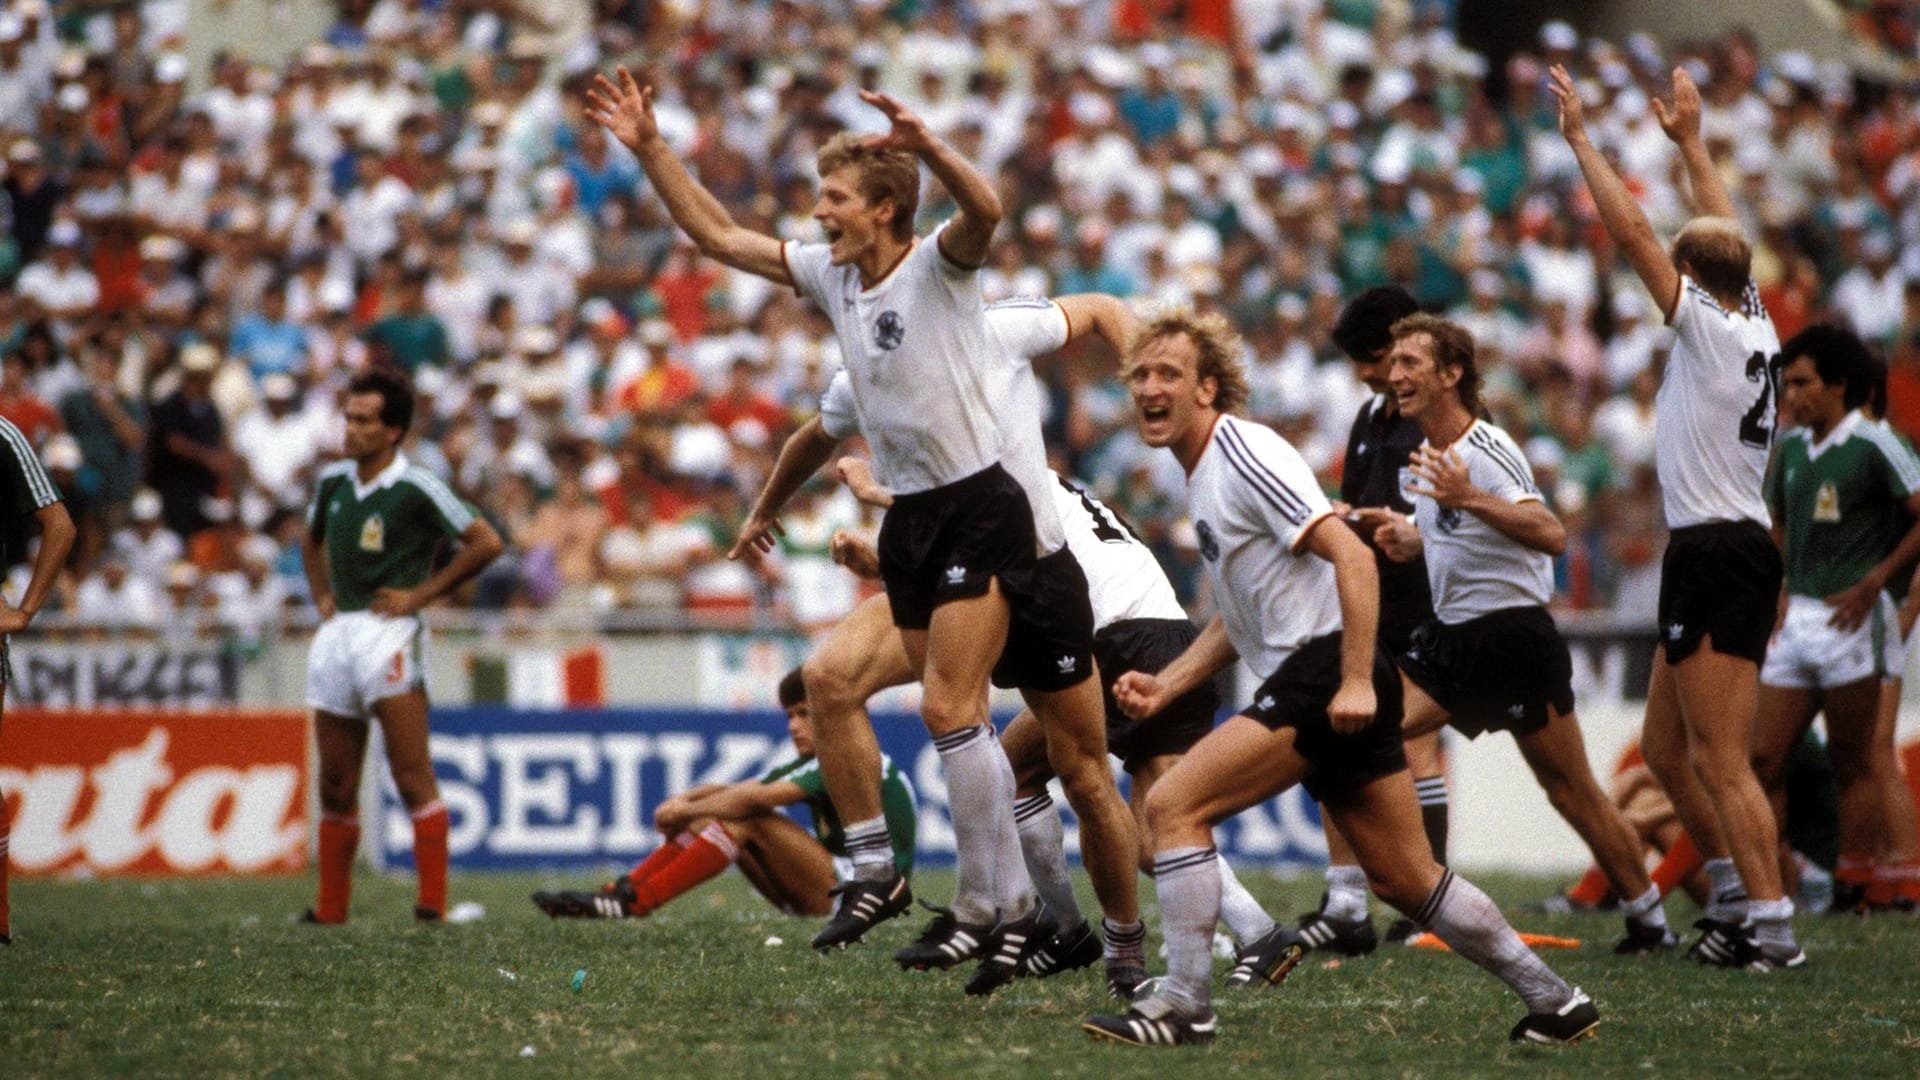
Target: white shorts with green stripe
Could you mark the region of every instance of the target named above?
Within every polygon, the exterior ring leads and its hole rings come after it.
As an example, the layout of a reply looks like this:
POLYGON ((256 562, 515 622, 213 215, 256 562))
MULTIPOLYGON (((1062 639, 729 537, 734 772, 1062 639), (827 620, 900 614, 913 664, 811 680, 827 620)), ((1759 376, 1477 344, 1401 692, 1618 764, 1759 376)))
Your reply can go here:
POLYGON ((371 719, 375 702, 425 688, 424 659, 427 632, 418 617, 395 618, 367 612, 344 612, 324 622, 317 631, 310 646, 307 685, 307 704, 314 710, 348 718, 371 719))
POLYGON ((1882 591, 1869 615, 1857 628, 1845 632, 1828 624, 1834 612, 1820 597, 1790 596, 1785 621, 1771 639, 1761 673, 1762 685, 1790 689, 1834 689, 1872 678, 1901 678, 1905 652, 1898 625, 1896 607, 1891 597, 1882 591))

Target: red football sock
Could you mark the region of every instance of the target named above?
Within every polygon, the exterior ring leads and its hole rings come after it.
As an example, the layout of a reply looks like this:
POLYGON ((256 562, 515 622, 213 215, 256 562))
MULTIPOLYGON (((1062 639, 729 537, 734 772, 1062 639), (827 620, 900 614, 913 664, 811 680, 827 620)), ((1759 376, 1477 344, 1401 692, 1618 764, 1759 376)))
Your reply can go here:
POLYGON ((0 936, 10 936, 10 913, 8 895, 8 883, 10 818, 4 799, 0 799, 0 936))
POLYGON ((319 894, 313 910, 315 919, 324 923, 341 923, 346 922, 350 897, 352 864, 360 839, 361 827, 356 815, 323 814, 319 826, 319 894))
POLYGON ((1892 902, 1895 896, 1892 880, 1886 873, 1891 868, 1878 866, 1873 856, 1844 851, 1838 856, 1834 873, 1835 881, 1863 889, 1863 897, 1869 905, 1883 906, 1892 902))
POLYGON ((636 914, 648 914, 663 904, 723 872, 734 862, 738 855, 738 849, 731 835, 717 822, 713 822, 688 842, 677 859, 639 886, 633 907, 636 914))
POLYGON ((1567 891, 1566 896, 1569 901, 1591 907, 1597 907, 1603 903, 1612 892, 1605 873, 1596 866, 1590 868, 1576 885, 1567 891))
MULTIPOLYGON (((1920 902, 1920 861, 1902 861, 1878 865, 1875 871, 1875 888, 1884 887, 1888 897, 1885 903, 1900 901, 1920 902)), ((0 884, 0 919, 4 918, 4 886, 0 884)))
POLYGON ((1679 837, 1652 872, 1651 878, 1663 898, 1703 866, 1705 861, 1688 833, 1682 832, 1679 837))
POLYGON ((444 803, 437 799, 413 812, 414 850, 418 882, 418 907, 445 916, 447 895, 449 815, 444 803))
POLYGON ((627 876, 636 888, 676 860, 695 837, 692 833, 683 832, 664 839, 661 844, 643 860, 632 867, 627 876))

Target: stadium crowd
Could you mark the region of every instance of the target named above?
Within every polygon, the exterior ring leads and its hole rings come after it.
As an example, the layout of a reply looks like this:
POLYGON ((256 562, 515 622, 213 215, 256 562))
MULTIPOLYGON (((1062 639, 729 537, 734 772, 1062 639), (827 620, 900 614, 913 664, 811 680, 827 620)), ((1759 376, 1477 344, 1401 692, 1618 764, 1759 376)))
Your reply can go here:
MULTIPOLYGON (((1706 95, 1704 131, 1755 244, 1754 274, 1783 340, 1822 317, 1848 324, 1888 356, 1893 424, 1920 431, 1920 120, 1911 93, 1790 52, 1764 56, 1745 32, 1697 42, 1595 41, 1556 21, 1498 68, 1457 43, 1448 2, 1375 0, 977 0, 565 1, 524 17, 506 0, 345 0, 327 32, 277 68, 224 54, 196 73, 182 53, 186 5, 177 0, 101 5, 15 0, 0 13, 0 411, 33 439, 80 525, 70 573, 53 605, 83 623, 164 634, 216 623, 249 640, 270 632, 304 593, 298 542, 315 470, 340 452, 340 398, 351 371, 385 361, 410 373, 424 404, 404 451, 481 510, 512 549, 470 592, 477 608, 758 613, 824 627, 853 607, 857 585, 828 559, 828 537, 863 514, 848 494, 821 482, 794 505, 780 554, 757 567, 723 558, 784 437, 813 412, 838 359, 829 323, 796 296, 702 259, 667 219, 631 156, 582 114, 586 80, 621 61, 659 89, 658 117, 671 142, 742 223, 787 238, 813 239, 813 153, 835 130, 885 131, 859 88, 898 94, 998 183, 1009 214, 984 277, 987 297, 1103 291, 1148 307, 1173 300, 1229 313, 1253 350, 1251 416, 1280 430, 1332 487, 1363 391, 1326 333, 1345 297, 1392 282, 1474 331, 1494 418, 1521 441, 1571 541, 1556 565, 1557 604, 1652 623, 1663 534, 1653 460, 1653 398, 1671 334, 1600 228, 1545 85, 1551 63, 1575 71, 1594 132, 1664 236, 1685 221, 1684 168, 1647 107, 1674 64, 1687 67, 1706 95)), ((1110 356, 1088 348, 1047 363, 1049 444, 1060 465, 1137 523, 1188 602, 1203 590, 1176 464, 1141 444, 1110 356)), ((923 203, 923 227, 952 211, 937 191, 923 203)))

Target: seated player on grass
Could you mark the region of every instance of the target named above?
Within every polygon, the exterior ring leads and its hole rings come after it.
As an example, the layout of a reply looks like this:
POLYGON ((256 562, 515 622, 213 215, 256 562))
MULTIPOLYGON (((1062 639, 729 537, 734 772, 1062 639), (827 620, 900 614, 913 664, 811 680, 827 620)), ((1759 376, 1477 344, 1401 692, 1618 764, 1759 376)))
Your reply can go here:
MULTIPOLYGON (((848 872, 843 825, 829 798, 814 754, 812 724, 800 668, 784 676, 778 690, 796 757, 758 779, 700 786, 669 798, 656 809, 654 822, 664 838, 660 847, 626 873, 595 892, 571 890, 533 893, 534 904, 554 918, 640 918, 737 864, 753 887, 784 913, 823 917, 832 910, 832 897, 848 872), (813 836, 780 811, 804 802, 813 815, 813 836)), ((911 874, 917 819, 915 792, 905 775, 882 755, 882 800, 896 865, 903 876, 911 874)))

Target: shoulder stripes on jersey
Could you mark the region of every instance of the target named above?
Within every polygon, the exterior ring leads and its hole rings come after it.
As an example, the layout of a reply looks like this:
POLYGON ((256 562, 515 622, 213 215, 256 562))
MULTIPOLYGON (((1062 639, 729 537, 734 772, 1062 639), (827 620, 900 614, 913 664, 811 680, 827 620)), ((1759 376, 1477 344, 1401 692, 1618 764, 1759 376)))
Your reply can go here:
POLYGON ((441 513, 456 529, 463 530, 473 522, 473 515, 438 476, 419 466, 409 466, 400 479, 410 482, 430 498, 441 513))
POLYGON ((1920 458, 1889 430, 1874 422, 1869 421, 1858 426, 1856 431, 1874 445, 1880 451, 1903 485, 1910 491, 1920 489, 1920 458))
POLYGON ((1759 317, 1765 315, 1765 308, 1756 283, 1750 278, 1742 295, 1742 312, 1749 317, 1759 317))
POLYGON ((1723 315, 1731 316, 1711 294, 1696 282, 1688 277, 1687 282, 1688 289, 1706 304, 1723 315))
POLYGON ((1468 436, 1470 444, 1483 451, 1527 491, 1534 491, 1535 487, 1525 463, 1512 448, 1506 445, 1491 431, 1477 423, 1468 436))
POLYGON ((1236 472, 1271 503, 1294 525, 1301 525, 1309 516, 1309 505, 1257 458, 1243 440, 1230 418, 1223 418, 1216 431, 1216 438, 1220 443, 1226 459, 1236 472))
POLYGON ((21 472, 27 484, 35 507, 40 508, 59 501, 60 497, 42 465, 41 461, 24 434, 16 425, 0 417, 0 434, 19 461, 21 472))

